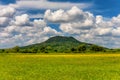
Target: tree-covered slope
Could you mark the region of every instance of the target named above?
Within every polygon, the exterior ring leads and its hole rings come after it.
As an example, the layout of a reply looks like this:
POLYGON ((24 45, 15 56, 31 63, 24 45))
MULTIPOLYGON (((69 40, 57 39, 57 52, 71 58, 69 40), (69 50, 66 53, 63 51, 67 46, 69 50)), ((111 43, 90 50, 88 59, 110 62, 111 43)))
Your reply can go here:
POLYGON ((37 52, 35 51, 40 52, 66 52, 77 51, 78 48, 79 51, 91 49, 90 48, 94 45, 86 43, 82 42, 79 41, 72 37, 57 36, 53 37, 52 37, 47 40, 44 42, 31 45, 20 48, 23 49, 27 50, 25 49, 30 50, 37 52), (86 49, 81 49, 84 48, 86 49))

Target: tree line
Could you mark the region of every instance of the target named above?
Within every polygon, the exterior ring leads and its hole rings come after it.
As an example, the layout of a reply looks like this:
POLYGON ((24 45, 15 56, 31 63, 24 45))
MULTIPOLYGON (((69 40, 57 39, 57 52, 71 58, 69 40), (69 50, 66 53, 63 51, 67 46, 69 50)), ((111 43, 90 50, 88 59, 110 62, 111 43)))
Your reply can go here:
POLYGON ((85 45, 85 44, 81 45, 80 45, 76 47, 75 47, 65 50, 61 51, 63 50, 59 51, 61 50, 54 49, 50 46, 45 46, 38 48, 34 47, 30 48, 21 48, 18 46, 12 47, 14 48, 4 49, 0 49, 0 53, 79 53, 92 52, 106 52, 106 49, 103 47, 102 47, 95 45, 91 45, 90 47, 85 45))

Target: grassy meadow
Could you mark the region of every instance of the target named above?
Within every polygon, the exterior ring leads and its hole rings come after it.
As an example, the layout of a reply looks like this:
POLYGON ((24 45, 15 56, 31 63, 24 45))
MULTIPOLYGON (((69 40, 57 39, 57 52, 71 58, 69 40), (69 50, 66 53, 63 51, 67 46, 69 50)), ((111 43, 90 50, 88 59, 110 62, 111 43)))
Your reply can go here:
POLYGON ((0 80, 120 80, 120 54, 0 54, 0 80))

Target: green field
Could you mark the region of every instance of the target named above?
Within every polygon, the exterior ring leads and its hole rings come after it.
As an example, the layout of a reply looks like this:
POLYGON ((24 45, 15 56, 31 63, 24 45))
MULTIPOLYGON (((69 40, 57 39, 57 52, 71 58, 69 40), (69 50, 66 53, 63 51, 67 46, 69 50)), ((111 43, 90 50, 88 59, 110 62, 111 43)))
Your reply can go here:
POLYGON ((0 80, 120 80, 120 54, 77 54, 73 55, 67 54, 58 54, 60 55, 52 54, 31 54, 1 54, 0 57, 0 80))

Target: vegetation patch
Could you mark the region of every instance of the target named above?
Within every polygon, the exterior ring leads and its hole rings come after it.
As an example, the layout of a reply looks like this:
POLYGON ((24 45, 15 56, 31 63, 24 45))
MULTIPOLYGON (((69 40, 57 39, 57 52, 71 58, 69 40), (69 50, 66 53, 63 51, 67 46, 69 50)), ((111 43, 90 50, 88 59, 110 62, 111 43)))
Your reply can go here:
POLYGON ((31 45, 21 47, 17 46, 16 46, 12 48, 6 49, 2 49, 1 48, 0 53, 81 53, 96 52, 104 52, 113 51, 109 49, 101 46, 96 45, 83 42, 81 42, 72 37, 54 36, 56 37, 53 37, 44 42, 31 45))
POLYGON ((52 80, 50 79, 55 80, 119 80, 120 78, 120 54, 80 54, 70 55, 66 54, 62 55, 50 54, 42 54, 44 55, 36 54, 5 54, 1 54, 0 57, 0 80, 52 80))

